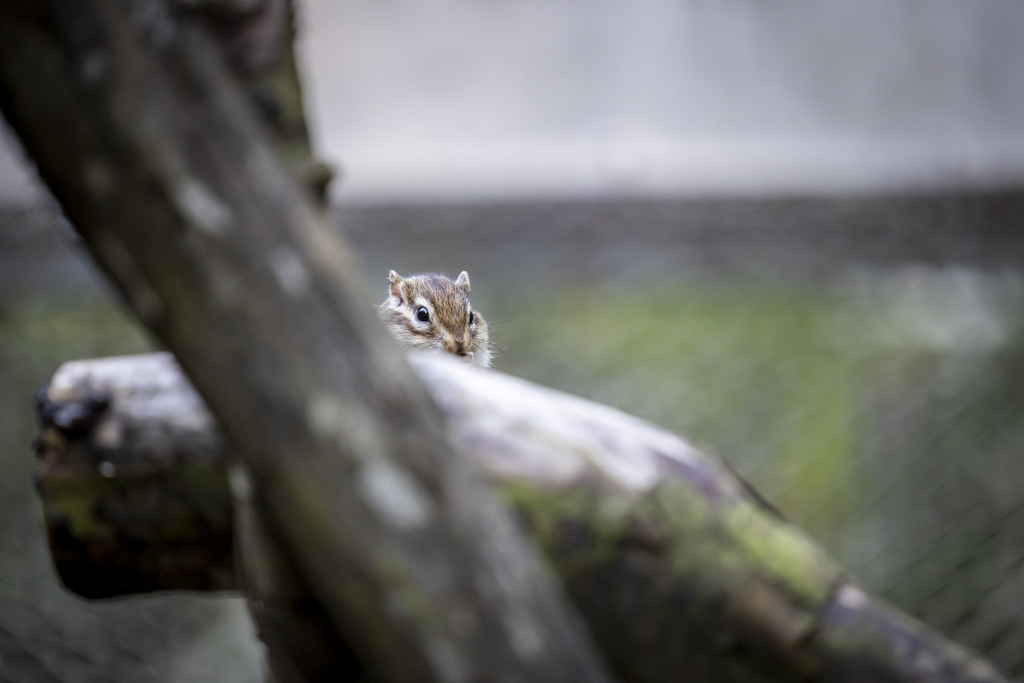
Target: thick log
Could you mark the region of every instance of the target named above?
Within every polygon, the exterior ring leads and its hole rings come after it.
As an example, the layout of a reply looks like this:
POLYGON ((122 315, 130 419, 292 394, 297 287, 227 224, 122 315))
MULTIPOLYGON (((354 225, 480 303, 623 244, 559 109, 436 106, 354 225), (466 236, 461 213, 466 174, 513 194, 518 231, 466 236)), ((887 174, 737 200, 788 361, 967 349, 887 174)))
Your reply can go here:
POLYGON ((351 255, 279 159, 270 138, 223 58, 206 20, 161 0, 1 0, 0 5, 0 107, 93 256, 121 290, 130 306, 182 364, 239 454, 254 486, 253 500, 336 627, 376 679, 387 681, 608 681, 601 660, 562 592, 475 468, 448 443, 443 417, 377 320, 351 255))
MULTIPOLYGON (((497 373, 479 370, 443 356, 413 356, 413 366, 446 415, 454 445, 471 456, 519 512, 521 522, 542 545, 615 670, 627 681, 762 681, 919 682, 1006 681, 988 663, 858 589, 817 545, 763 504, 725 464, 678 437, 618 411, 497 373)), ((213 429, 183 374, 169 386, 175 362, 167 353, 140 357, 72 362, 60 368, 43 397, 44 415, 92 416, 65 428, 50 417, 43 432, 39 477, 49 525, 66 527, 76 511, 66 511, 59 487, 63 462, 88 460, 90 469, 74 470, 79 485, 102 481, 104 462, 157 459, 150 436, 159 434, 165 467, 177 467, 167 453, 177 453, 181 463, 205 459, 224 465, 215 434, 201 436, 190 428, 213 429)), ((96 521, 89 519, 70 525, 87 541, 96 521)), ((288 567, 257 569, 256 574, 288 575, 288 567)), ((286 600, 300 603, 304 595, 300 586, 286 600)), ((268 586, 296 585, 295 580, 268 580, 268 586)), ((205 493, 223 495, 224 488, 206 486, 205 493)))
POLYGON ((83 597, 99 598, 165 589, 216 590, 236 587, 232 550, 233 524, 231 499, 226 478, 227 444, 208 409, 194 390, 182 391, 184 376, 168 356, 156 355, 107 360, 78 375, 73 363, 36 397, 43 430, 36 442, 38 461, 36 480, 43 501, 52 557, 64 584, 83 597))

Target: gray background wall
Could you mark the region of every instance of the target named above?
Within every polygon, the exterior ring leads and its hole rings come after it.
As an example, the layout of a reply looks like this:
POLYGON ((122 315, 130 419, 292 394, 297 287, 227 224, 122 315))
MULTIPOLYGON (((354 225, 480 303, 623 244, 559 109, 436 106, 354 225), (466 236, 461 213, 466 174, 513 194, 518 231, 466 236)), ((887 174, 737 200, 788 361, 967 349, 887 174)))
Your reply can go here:
MULTIPOLYGON (((821 0, 817 2, 736 0, 308 0, 300 12, 302 55, 312 116, 322 152, 348 171, 339 197, 363 200, 633 195, 816 193, 1016 182, 1024 176, 1024 40, 1024 5, 1012 0, 821 0)), ((15 181, 8 142, 0 139, 0 201, 24 196, 24 185, 15 181)))

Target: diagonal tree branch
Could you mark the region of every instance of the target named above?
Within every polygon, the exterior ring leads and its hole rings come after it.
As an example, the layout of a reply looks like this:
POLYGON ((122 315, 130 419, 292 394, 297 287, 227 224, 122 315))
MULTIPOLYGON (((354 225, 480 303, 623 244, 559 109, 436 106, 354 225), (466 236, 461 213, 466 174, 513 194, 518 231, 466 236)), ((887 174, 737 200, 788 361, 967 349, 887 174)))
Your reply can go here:
POLYGON ((176 356, 245 460, 255 487, 255 499, 332 619, 376 678, 394 681, 608 681, 587 635, 560 590, 476 472, 449 444, 442 416, 374 316, 352 256, 285 171, 199 18, 181 19, 161 0, 0 0, 0 106, 95 258, 119 286, 135 312, 176 356))

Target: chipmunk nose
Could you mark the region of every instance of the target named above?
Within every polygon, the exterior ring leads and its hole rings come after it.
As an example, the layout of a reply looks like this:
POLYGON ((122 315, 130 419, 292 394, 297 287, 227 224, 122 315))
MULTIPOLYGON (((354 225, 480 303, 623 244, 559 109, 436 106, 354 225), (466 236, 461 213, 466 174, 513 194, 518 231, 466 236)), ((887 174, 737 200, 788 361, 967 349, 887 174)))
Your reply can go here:
POLYGON ((444 341, 444 348, 447 352, 462 356, 466 356, 466 344, 462 341, 450 337, 446 337, 444 341))

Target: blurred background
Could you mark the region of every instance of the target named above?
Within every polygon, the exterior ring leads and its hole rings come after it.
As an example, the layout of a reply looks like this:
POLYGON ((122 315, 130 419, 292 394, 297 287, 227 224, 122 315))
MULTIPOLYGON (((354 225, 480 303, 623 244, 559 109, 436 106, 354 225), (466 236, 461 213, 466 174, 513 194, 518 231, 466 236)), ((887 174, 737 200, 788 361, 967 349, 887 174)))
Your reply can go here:
MULTIPOLYGON (((1010 1, 821 0, 813 2, 734 0, 307 0, 299 4, 300 50, 310 117, 319 153, 343 170, 331 193, 336 220, 363 256, 365 272, 383 299, 387 270, 470 272, 475 304, 491 323, 498 369, 606 403, 678 431, 724 456, 775 504, 828 548, 864 586, 983 653, 1016 677, 1024 676, 1024 184, 1024 5, 1010 1)), ((144 351, 154 344, 122 310, 60 219, 6 127, 0 131, 0 682, 103 681, 260 681, 262 653, 237 598, 172 595, 87 604, 61 590, 49 562, 32 480, 33 394, 65 359, 144 351)))

